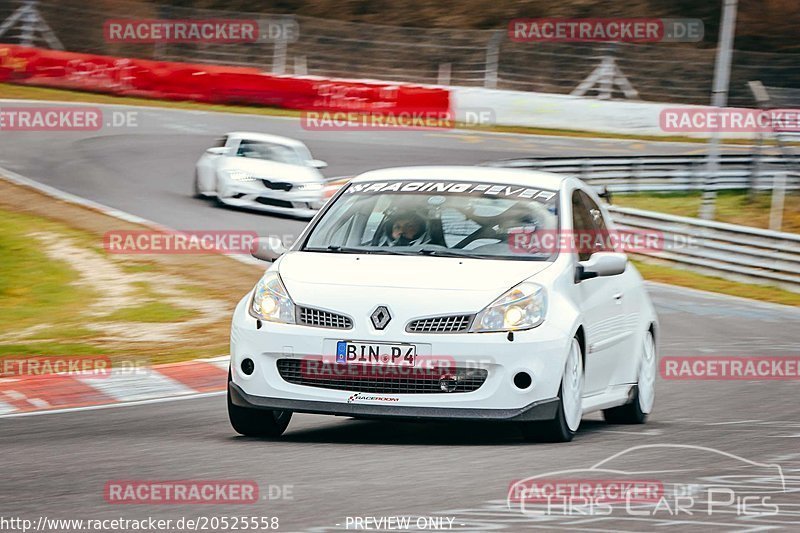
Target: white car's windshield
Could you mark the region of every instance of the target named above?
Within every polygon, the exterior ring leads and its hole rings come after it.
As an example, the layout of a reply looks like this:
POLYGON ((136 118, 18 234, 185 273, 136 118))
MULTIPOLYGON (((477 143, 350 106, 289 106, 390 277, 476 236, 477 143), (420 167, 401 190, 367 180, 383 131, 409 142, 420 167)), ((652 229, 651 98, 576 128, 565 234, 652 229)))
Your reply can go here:
POLYGON ((313 228, 303 248, 307 251, 444 256, 461 256, 474 258, 552 260, 555 256, 552 250, 521 254, 514 246, 513 235, 521 230, 554 233, 558 228, 558 196, 556 192, 526 186, 478 182, 399 180, 379 182, 351 183, 313 228))
POLYGON ((306 162, 300 153, 293 148, 289 146, 273 143, 248 140, 242 140, 239 145, 236 154, 239 157, 253 158, 297 165, 302 165, 306 162))

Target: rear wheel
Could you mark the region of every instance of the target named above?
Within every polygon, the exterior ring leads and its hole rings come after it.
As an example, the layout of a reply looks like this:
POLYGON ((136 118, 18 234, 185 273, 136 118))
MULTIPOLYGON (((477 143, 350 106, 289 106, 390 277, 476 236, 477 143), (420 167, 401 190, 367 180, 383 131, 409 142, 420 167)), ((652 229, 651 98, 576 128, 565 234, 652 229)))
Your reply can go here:
POLYGON ((283 434, 288 426, 292 416, 292 411, 277 411, 247 408, 234 405, 231 400, 230 387, 227 396, 227 404, 230 423, 235 431, 242 435, 252 437, 278 437, 283 434))
POLYGON ((572 440, 580 425, 582 414, 582 402, 584 375, 583 370, 583 356, 578 338, 574 338, 572 342, 566 363, 559 392, 560 399, 556 416, 552 421, 527 423, 522 424, 523 434, 526 440, 542 442, 568 442, 572 440))
POLYGON ((603 411, 604 418, 608 423, 619 424, 641 424, 645 422, 648 414, 652 411, 655 397, 656 353, 655 343, 652 332, 648 330, 643 342, 637 381, 634 391, 634 396, 630 403, 603 411))

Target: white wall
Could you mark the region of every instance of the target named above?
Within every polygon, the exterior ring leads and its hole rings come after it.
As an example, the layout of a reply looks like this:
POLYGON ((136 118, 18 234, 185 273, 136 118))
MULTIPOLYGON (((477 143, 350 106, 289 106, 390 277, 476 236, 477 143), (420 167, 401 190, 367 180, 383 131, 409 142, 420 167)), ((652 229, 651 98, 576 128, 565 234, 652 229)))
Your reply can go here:
MULTIPOLYGON (((663 131, 659 126, 659 116, 662 109, 680 107, 695 107, 700 109, 705 106, 692 106, 619 100, 606 101, 589 98, 540 93, 486 89, 473 87, 452 87, 451 92, 451 105, 459 122, 469 118, 469 111, 492 110, 496 125, 519 126, 637 135, 709 137, 709 133, 675 133, 663 131)), ((725 138, 755 138, 753 133, 723 133, 725 138)))

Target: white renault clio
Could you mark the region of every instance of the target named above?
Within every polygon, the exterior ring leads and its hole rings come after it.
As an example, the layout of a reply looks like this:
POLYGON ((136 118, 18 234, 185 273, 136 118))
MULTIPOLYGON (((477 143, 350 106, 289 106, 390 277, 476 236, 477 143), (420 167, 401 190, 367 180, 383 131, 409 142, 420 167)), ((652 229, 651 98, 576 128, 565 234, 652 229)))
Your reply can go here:
POLYGON ((294 411, 366 418, 389 417, 418 420, 493 420, 517 423, 527 439, 571 441, 584 414, 601 410, 609 423, 642 423, 653 408, 655 390, 657 317, 637 271, 605 236, 615 230, 596 194, 579 179, 526 170, 480 167, 400 167, 369 172, 353 179, 323 208, 288 251, 275 237, 259 240, 253 256, 273 263, 252 291, 238 303, 232 322, 228 411, 234 430, 250 436, 278 436, 284 432, 294 411))

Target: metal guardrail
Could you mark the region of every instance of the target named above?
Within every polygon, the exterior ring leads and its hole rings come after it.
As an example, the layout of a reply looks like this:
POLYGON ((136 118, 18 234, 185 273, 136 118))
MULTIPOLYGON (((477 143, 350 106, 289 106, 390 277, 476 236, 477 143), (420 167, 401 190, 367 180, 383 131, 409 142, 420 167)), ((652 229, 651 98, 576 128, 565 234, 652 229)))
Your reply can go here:
POLYGON ((663 236, 664 247, 660 250, 648 251, 645 255, 686 266, 708 274, 742 281, 773 284, 800 293, 800 234, 777 232, 756 228, 671 215, 630 208, 607 206, 618 228, 659 231, 663 236))
MULTIPOLYGON (((800 293, 800 235, 660 213, 610 205, 609 210, 619 229, 647 230, 663 233, 663 248, 643 251, 643 255, 674 263, 708 274, 734 280, 776 285, 800 293)), ((618 192, 641 191, 695 190, 703 188, 705 177, 705 155, 687 156, 533 158, 493 161, 485 165, 518 168, 526 168, 574 175, 595 186, 618 192)), ((761 189, 769 189, 776 174, 783 173, 787 175, 787 188, 800 189, 800 174, 794 171, 785 157, 755 157, 748 155, 724 155, 721 159, 721 170, 712 184, 715 189, 734 189, 752 186, 761 189), (751 175, 755 164, 759 164, 759 176, 754 182, 751 175)))
MULTIPOLYGON (((485 165, 518 168, 524 168, 575 175, 591 185, 605 188, 612 192, 659 191, 681 191, 702 190, 705 186, 707 176, 705 155, 688 155, 684 156, 640 156, 574 157, 570 158, 554 157, 538 157, 492 161, 485 165)), ((786 174, 786 189, 800 190, 800 165, 784 156, 771 156, 733 155, 727 154, 720 157, 720 169, 709 186, 715 190, 755 188, 762 190, 771 189, 775 177, 780 174, 786 174)))

